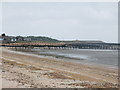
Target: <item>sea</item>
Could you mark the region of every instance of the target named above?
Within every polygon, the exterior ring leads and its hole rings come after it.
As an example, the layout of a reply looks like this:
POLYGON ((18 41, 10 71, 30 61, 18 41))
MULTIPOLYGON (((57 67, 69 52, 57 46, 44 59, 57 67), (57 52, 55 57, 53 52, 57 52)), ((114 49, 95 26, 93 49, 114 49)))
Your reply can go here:
POLYGON ((63 60, 66 60, 70 62, 80 63, 95 64, 104 65, 117 68, 118 66, 118 50, 106 50, 90 49, 40 49, 36 48, 38 49, 34 49, 32 50, 36 52, 40 55, 43 55, 47 57, 63 58, 67 58, 63 60))

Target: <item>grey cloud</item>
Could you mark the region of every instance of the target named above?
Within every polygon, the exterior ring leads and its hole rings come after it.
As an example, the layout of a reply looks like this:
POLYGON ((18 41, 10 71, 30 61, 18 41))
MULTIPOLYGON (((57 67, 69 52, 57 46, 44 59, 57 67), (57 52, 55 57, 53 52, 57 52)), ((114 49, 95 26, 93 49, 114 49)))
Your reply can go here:
POLYGON ((117 22, 118 18, 117 7, 117 3, 107 3, 103 2, 105 3, 3 3, 3 31, 9 34, 14 35, 40 35, 49 36, 58 39, 66 39, 64 40, 71 39, 80 39, 78 40, 87 39, 89 40, 94 39, 101 40, 109 42, 117 42, 117 37, 118 32, 117 28, 118 24, 117 22))

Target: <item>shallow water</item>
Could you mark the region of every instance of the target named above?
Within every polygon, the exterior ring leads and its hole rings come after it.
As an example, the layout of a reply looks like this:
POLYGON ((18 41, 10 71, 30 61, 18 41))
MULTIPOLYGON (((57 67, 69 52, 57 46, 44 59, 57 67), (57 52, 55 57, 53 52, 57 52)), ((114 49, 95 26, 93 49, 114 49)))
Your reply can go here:
POLYGON ((34 51, 36 51, 40 54, 45 54, 54 56, 54 55, 66 57, 72 58, 76 58, 77 59, 72 59, 73 62, 81 63, 82 62, 91 63, 95 63, 99 64, 108 65, 113 67, 117 67, 118 65, 118 51, 116 50, 99 50, 83 49, 57 49, 59 50, 55 49, 57 50, 49 49, 34 49, 34 51))

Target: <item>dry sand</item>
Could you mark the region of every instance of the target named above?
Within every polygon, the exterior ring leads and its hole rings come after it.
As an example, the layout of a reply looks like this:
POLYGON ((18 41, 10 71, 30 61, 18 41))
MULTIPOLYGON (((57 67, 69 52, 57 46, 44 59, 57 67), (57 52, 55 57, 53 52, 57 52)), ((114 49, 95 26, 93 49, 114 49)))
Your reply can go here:
POLYGON ((60 62, 60 60, 48 58, 40 57, 38 55, 34 55, 20 52, 13 51, 3 48, 2 53, 1 59, 2 63, 1 68, 2 66, 2 87, 5 88, 47 88, 117 88, 118 84, 118 70, 116 69, 98 66, 88 65, 72 63, 73 62, 66 62, 62 60, 60 62))

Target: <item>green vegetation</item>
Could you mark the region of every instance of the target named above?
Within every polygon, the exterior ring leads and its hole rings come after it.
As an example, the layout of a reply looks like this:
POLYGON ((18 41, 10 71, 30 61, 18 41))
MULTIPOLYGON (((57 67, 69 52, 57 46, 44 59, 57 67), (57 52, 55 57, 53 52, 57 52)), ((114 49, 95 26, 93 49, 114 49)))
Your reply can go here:
POLYGON ((42 43, 60 43, 58 42, 69 43, 67 44, 72 43, 105 43, 103 41, 95 40, 97 41, 93 40, 84 40, 86 41, 81 40, 77 40, 63 41, 59 41, 59 40, 48 37, 42 36, 7 36, 4 34, 3 33, 0 37, 0 40, 2 40, 2 43, 24 43, 29 42, 42 43))
POLYGON ((93 40, 75 40, 71 41, 63 41, 61 42, 68 43, 106 43, 102 41, 97 40, 99 41, 93 40))
POLYGON ((31 38, 31 42, 50 42, 54 43, 55 42, 60 42, 58 40, 47 37, 39 36, 29 36, 26 38, 31 38))

